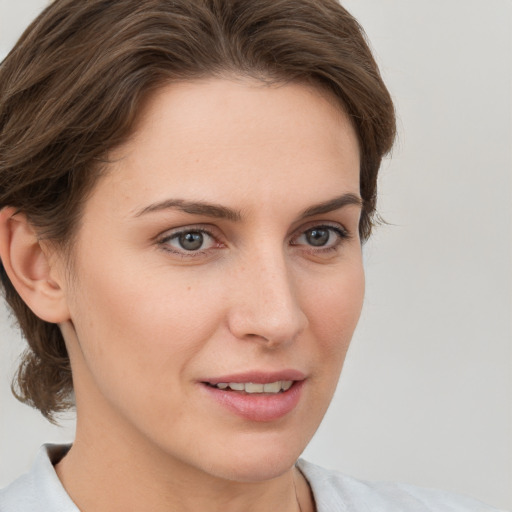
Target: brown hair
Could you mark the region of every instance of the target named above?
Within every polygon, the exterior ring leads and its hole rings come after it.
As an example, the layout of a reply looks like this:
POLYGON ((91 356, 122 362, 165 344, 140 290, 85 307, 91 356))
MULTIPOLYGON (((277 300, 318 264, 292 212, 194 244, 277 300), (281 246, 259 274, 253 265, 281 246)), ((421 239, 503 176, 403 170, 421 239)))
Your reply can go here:
MULTIPOLYGON (((143 98, 152 90, 170 81, 233 74, 273 81, 304 81, 322 86, 333 93, 350 117, 358 135, 361 152, 361 193, 364 205, 359 229, 363 241, 370 235, 376 203, 376 181, 381 159, 391 148, 395 133, 395 121, 393 104, 358 22, 335 0, 56 0, 31 24, 0 67, 0 207, 11 206, 24 213, 42 238, 50 239, 67 248, 80 220, 81 207, 101 172, 101 163, 108 151, 125 140, 132 129, 143 98)), ((39 320, 23 302, 1 266, 0 273, 7 301, 13 310, 29 346, 18 370, 13 389, 19 399, 37 408, 49 419, 69 406, 72 382, 69 360, 59 326, 39 320)))

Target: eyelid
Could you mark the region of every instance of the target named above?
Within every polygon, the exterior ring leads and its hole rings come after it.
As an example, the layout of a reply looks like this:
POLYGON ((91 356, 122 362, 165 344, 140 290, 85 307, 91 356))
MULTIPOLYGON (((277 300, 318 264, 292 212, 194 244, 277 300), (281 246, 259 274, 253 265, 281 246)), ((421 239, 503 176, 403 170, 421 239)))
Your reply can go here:
POLYGON ((320 220, 318 221, 312 221, 307 223, 303 225, 294 232, 290 238, 291 240, 295 239, 306 232, 313 229, 330 229, 336 232, 343 238, 350 238, 352 235, 349 229, 348 229, 342 224, 338 222, 328 221, 324 221, 320 220))
POLYGON ((348 241, 352 236, 350 232, 340 223, 323 222, 319 221, 315 222, 314 221, 302 227, 290 240, 290 244, 300 250, 313 256, 320 256, 335 255, 343 246, 344 242, 348 241), (305 243, 298 243, 297 241, 300 237, 305 236, 308 231, 314 230, 315 229, 324 229, 334 233, 335 239, 333 242, 323 246, 316 246, 305 243))
POLYGON ((221 237, 214 231, 218 231, 212 225, 202 224, 192 224, 166 230, 156 237, 157 244, 165 251, 184 258, 192 258, 196 256, 204 255, 209 251, 215 248, 220 248, 219 245, 224 245, 220 239, 221 237), (204 234, 211 238, 217 247, 212 247, 205 249, 199 249, 196 251, 188 251, 185 249, 180 249, 169 244, 170 241, 176 238, 182 233, 195 232, 204 234))
POLYGON ((214 226, 210 224, 191 224, 167 229, 156 236, 155 239, 158 240, 169 239, 178 234, 186 232, 198 232, 205 233, 212 237, 217 239, 221 237, 217 234, 218 229, 214 226))

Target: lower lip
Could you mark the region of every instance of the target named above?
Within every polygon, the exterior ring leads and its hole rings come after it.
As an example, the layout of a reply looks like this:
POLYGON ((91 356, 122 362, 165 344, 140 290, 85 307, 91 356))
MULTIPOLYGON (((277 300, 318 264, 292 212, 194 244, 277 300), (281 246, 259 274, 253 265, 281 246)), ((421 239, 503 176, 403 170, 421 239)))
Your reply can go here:
POLYGON ((222 390, 202 383, 202 387, 209 395, 209 396, 233 413, 249 421, 262 422, 269 422, 277 420, 289 414, 297 405, 300 399, 303 386, 305 381, 295 381, 289 390, 275 394, 251 394, 233 391, 222 390))

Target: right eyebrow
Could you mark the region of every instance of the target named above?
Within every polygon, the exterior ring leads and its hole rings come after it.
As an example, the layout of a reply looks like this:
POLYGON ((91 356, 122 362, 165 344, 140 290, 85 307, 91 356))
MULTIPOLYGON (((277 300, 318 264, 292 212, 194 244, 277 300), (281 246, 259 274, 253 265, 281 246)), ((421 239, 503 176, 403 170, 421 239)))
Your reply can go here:
POLYGON ((241 213, 238 211, 221 205, 197 201, 188 201, 181 199, 168 199, 166 200, 152 204, 138 211, 135 215, 135 218, 152 212, 170 209, 177 209, 189 214, 202 215, 215 218, 226 219, 235 222, 239 222, 241 219, 241 213))

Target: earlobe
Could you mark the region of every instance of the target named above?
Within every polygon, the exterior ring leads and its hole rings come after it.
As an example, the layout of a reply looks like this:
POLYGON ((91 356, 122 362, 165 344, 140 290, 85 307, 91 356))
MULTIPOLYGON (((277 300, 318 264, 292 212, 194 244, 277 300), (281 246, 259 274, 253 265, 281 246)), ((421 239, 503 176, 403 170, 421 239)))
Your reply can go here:
POLYGON ((41 319, 51 323, 60 323, 70 319, 64 290, 55 267, 55 262, 50 261, 47 248, 42 245, 34 229, 23 214, 17 213, 15 209, 10 207, 5 207, 0 212, 0 257, 8 277, 20 296, 30 309, 41 319))

